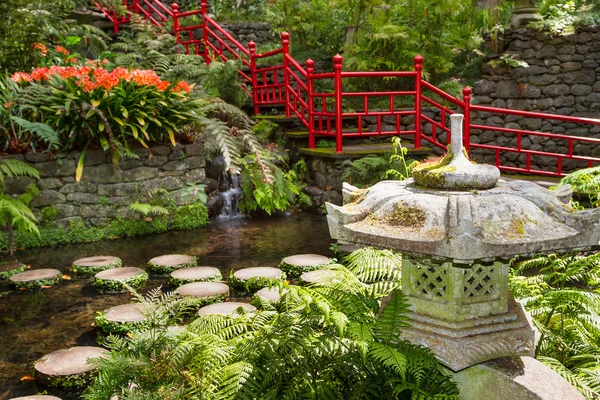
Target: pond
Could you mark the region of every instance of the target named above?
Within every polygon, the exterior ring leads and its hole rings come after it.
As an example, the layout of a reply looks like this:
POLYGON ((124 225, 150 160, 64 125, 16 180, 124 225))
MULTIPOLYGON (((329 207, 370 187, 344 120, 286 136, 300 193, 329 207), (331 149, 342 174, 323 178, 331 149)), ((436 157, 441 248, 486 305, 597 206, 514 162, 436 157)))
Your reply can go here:
MULTIPOLYGON (((68 275, 72 275, 69 270, 71 263, 80 258, 95 255, 111 255, 121 257, 124 266, 144 267, 151 258, 164 254, 181 253, 197 256, 199 266, 212 266, 220 268, 224 276, 228 276, 230 270, 258 266, 277 266, 282 258, 293 254, 314 253, 333 256, 329 248, 331 241, 325 218, 318 215, 304 213, 265 219, 243 219, 215 222, 205 228, 192 231, 173 232, 145 237, 24 251, 17 254, 18 259, 32 268, 56 268, 68 275)), ((47 389, 24 377, 31 375, 32 363, 43 355, 62 348, 78 345, 96 345, 97 334, 92 324, 96 312, 113 306, 130 302, 131 298, 129 294, 98 295, 91 286, 91 279, 78 279, 73 277, 57 286, 40 292, 11 292, 0 297, 0 400, 33 394, 47 389)), ((166 278, 151 277, 146 286, 146 290, 161 285, 166 286, 166 278)), ((48 388, 48 394, 53 394, 67 400, 79 397, 48 388)), ((9 291, 8 284, 0 283, 0 293, 9 291)))

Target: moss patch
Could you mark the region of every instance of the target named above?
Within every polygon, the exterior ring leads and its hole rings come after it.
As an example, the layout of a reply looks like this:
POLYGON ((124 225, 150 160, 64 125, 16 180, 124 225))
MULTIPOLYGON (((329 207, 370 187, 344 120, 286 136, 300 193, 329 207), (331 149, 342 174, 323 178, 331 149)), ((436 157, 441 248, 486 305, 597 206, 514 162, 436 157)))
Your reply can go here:
POLYGON ((148 321, 123 322, 109 321, 106 317, 104 312, 98 312, 94 320, 95 325, 106 334, 125 334, 129 332, 136 331, 143 329, 148 325, 148 321))
POLYGON ((326 264, 313 265, 307 266, 288 264, 282 260, 278 266, 278 268, 285 272, 291 277, 296 278, 300 276, 301 274, 315 270, 321 269, 325 266, 335 262, 331 259, 330 262, 326 264))
POLYGON ((87 266, 72 264, 71 270, 74 274, 80 277, 89 277, 94 275, 99 272, 109 269, 121 267, 122 266, 122 262, 120 259, 114 262, 105 265, 93 266, 87 266))
POLYGON ((440 160, 439 160, 422 163, 414 167, 412 171, 412 176, 414 179, 416 185, 427 188, 440 189, 444 188, 445 182, 445 173, 454 171, 456 167, 450 167, 449 165, 453 158, 453 154, 449 152, 440 160))
POLYGON ((11 282, 11 287, 16 290, 29 291, 34 291, 43 289, 43 287, 49 287, 54 286, 58 284, 62 281, 62 276, 59 272, 55 278, 38 280, 25 282, 11 282))
POLYGON ((27 269, 27 265, 17 262, 6 262, 4 263, 0 263, 0 269, 4 269, 0 273, 0 281, 5 281, 11 276, 23 272, 27 269))
POLYGON ((426 213, 423 208, 415 206, 406 206, 401 202, 399 202, 391 213, 387 214, 383 219, 383 221, 391 225, 413 228, 422 228, 426 219, 426 213))
POLYGON ((222 275, 220 272, 212 276, 200 278, 192 279, 182 279, 171 277, 168 282, 169 286, 174 289, 175 289, 185 284, 197 282, 217 282, 223 279, 222 275))
POLYGON ((270 285, 272 285, 280 281, 285 281, 287 277, 286 273, 282 272, 280 278, 266 278, 260 277, 252 278, 247 280, 237 279, 234 275, 234 271, 231 271, 229 277, 228 282, 231 288, 240 294, 252 293, 270 285))
POLYGON ((179 269, 195 267, 197 266, 197 258, 194 256, 194 260, 188 263, 175 265, 165 265, 155 264, 148 261, 148 271, 153 274, 159 276, 168 276, 174 271, 179 269))

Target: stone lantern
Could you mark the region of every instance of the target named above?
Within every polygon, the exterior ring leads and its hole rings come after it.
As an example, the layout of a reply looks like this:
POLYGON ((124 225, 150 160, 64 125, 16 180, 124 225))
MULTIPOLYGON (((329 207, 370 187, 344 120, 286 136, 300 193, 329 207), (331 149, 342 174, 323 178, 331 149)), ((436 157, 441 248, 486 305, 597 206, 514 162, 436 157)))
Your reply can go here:
POLYGON ((413 172, 414 178, 404 181, 382 181, 364 192, 346 184, 344 194, 344 206, 327 205, 330 235, 339 242, 393 249, 403 254, 402 286, 412 307, 411 326, 402 330, 403 339, 429 347, 442 363, 455 372, 489 360, 511 356, 533 356, 535 333, 531 320, 521 305, 510 296, 508 289, 509 260, 515 256, 585 248, 597 245, 600 239, 600 209, 577 211, 569 206, 570 191, 550 191, 531 182, 501 179, 497 168, 489 165, 475 164, 468 160, 462 144, 462 114, 450 116, 452 125, 451 148, 440 162, 420 165, 413 172))
POLYGON ((511 28, 517 29, 525 26, 532 21, 539 20, 541 17, 539 13, 539 10, 536 5, 536 0, 516 0, 515 5, 513 11, 513 15, 511 19, 511 28))

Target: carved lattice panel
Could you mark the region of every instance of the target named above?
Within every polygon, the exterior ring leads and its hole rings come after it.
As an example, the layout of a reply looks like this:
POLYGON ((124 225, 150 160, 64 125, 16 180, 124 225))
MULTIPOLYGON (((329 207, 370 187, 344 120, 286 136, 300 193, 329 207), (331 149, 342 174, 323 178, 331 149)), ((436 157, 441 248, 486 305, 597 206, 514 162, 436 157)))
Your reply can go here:
POLYGON ((471 268, 464 270, 463 291, 463 298, 467 301, 483 301, 496 299, 499 294, 497 276, 494 265, 486 266, 476 265, 471 268))
POLYGON ((415 284, 414 291, 416 295, 435 300, 442 300, 446 298, 447 288, 448 270, 446 266, 438 266, 434 267, 423 265, 417 265, 415 273, 415 284))

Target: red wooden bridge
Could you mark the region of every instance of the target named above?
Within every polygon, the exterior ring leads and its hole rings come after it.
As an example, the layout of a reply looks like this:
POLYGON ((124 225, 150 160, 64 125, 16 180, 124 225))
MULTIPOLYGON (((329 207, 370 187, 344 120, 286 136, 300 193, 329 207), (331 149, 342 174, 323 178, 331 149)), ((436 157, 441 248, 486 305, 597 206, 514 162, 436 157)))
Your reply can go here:
POLYGON ((281 47, 264 53, 256 53, 256 45, 251 41, 246 48, 209 16, 207 0, 201 0, 199 9, 180 13, 178 4, 174 3, 168 7, 158 0, 123 0, 128 13, 122 16, 95 4, 114 23, 114 32, 118 33, 120 25, 130 22, 130 14, 136 13, 159 27, 172 22, 173 34, 186 51, 203 57, 207 64, 216 61, 238 60, 243 67, 239 70, 242 87, 253 100, 255 114, 259 114, 262 107, 284 106, 287 117, 296 116, 308 130, 309 148, 315 148, 317 137, 335 137, 336 152, 343 152, 343 138, 405 135, 413 138, 415 149, 427 144, 445 149, 450 138, 447 117, 453 113, 464 113, 464 141, 467 151, 479 150, 495 156, 496 166, 506 172, 529 173, 552 176, 562 176, 566 174, 563 164, 565 160, 576 160, 578 167, 591 167, 600 164, 600 159, 586 154, 578 154, 573 150, 600 145, 600 139, 471 123, 472 115, 479 112, 489 116, 513 116, 584 125, 600 125, 600 120, 594 119, 508 109, 471 104, 471 88, 464 87, 462 99, 456 98, 425 81, 422 75, 423 57, 415 56, 413 71, 361 72, 343 71, 343 58, 339 55, 333 56, 333 72, 315 73, 314 60, 308 59, 303 65, 290 54, 290 35, 284 31, 281 36, 281 47), (356 92, 344 90, 344 81, 357 78, 366 79, 380 79, 401 78, 411 81, 412 90, 398 91, 356 92), (512 136, 504 145, 481 144, 471 138, 472 132, 490 131, 512 136), (563 151, 532 150, 522 143, 526 137, 529 143, 550 140, 561 144, 563 151), (525 156, 521 166, 502 165, 502 154, 517 153, 525 156), (537 156, 556 160, 556 168, 551 171, 541 169, 532 162, 537 156), (372 99, 389 101, 389 108, 372 110, 368 108, 372 99), (345 111, 343 105, 350 99, 355 103, 362 104, 361 111, 345 111), (397 105, 401 97, 409 97, 414 105, 411 110, 397 105), (321 81, 333 82, 333 91, 318 90, 321 81), (376 121, 376 129, 366 130, 362 127, 367 119, 376 121), (348 121, 353 121, 356 128, 344 129, 343 123, 347 125, 348 121), (412 120, 410 124, 403 123, 408 116, 412 120), (424 112, 425 108, 436 112, 424 112), (430 128, 426 133, 423 126, 430 128))

